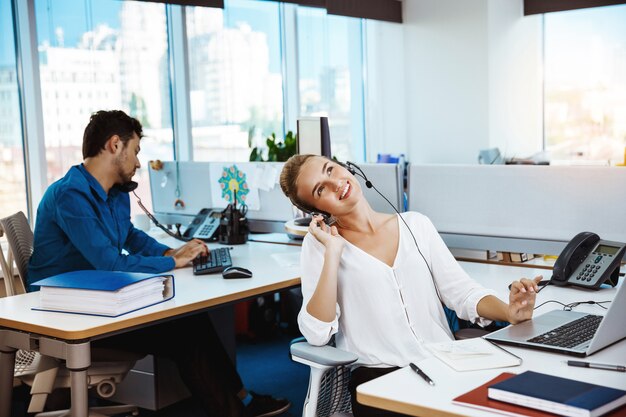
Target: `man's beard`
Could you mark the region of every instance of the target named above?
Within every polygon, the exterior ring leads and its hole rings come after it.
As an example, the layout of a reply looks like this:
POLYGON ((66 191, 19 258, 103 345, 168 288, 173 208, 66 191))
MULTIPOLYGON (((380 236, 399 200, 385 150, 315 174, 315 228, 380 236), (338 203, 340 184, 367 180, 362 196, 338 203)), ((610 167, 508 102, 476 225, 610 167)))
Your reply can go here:
POLYGON ((115 164, 119 181, 119 183, 124 184, 128 182, 132 181, 132 178, 135 174, 135 168, 130 173, 124 171, 124 166, 127 159, 125 155, 121 155, 118 159, 117 157, 115 164))

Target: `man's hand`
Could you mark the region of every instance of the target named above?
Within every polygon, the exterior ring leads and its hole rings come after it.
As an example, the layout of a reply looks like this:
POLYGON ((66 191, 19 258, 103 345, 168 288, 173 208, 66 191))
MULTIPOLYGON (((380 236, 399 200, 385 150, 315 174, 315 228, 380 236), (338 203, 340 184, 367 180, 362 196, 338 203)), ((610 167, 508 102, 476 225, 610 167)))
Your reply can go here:
POLYGON ((523 277, 520 281, 514 281, 511 285, 509 297, 508 320, 511 324, 516 324, 532 318, 533 310, 535 304, 536 296, 538 289, 538 282, 542 280, 542 276, 538 276, 531 280, 523 277))
POLYGON ((201 255, 207 255, 209 251, 208 248, 204 242, 198 239, 194 239, 177 249, 170 249, 163 254, 166 256, 170 256, 174 258, 175 262, 175 268, 179 268, 187 266, 193 259, 201 255))

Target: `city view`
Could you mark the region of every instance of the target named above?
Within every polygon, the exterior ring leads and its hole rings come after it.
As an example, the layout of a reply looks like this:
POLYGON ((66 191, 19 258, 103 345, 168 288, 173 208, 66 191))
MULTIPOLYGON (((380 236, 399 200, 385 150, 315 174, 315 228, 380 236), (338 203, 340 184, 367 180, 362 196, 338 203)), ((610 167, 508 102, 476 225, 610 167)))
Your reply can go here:
MULTIPOLYGON (((138 172, 139 194, 150 206, 147 163, 151 159, 174 160, 168 26, 164 4, 129 1, 100 0, 76 3, 35 0, 35 10, 44 130, 47 183, 60 178, 70 166, 81 162, 82 133, 91 113, 99 109, 121 109, 142 121, 145 136, 140 156, 143 167, 138 172)), ((284 126, 282 35, 278 3, 247 0, 230 0, 225 9, 185 7, 188 50, 189 99, 194 160, 247 160, 252 146, 262 145, 271 132, 283 138, 284 126)), ((545 149, 552 159, 606 164, 623 162, 626 143, 626 24, 626 5, 545 14, 543 73, 545 91, 543 104, 545 149)), ((321 9, 297 7, 297 57, 286 57, 298 63, 298 115, 330 117, 333 154, 343 159, 354 158, 354 141, 363 139, 357 127, 365 117, 353 98, 363 93, 354 86, 362 83, 362 62, 351 62, 352 51, 359 49, 350 34, 359 24, 357 19, 328 16, 321 9)), ((16 68, 15 41, 12 35, 0 37, 0 216, 26 209, 26 183, 20 102, 16 68)), ((4 33, 13 34, 11 2, 0 0, 0 23, 4 33)))
MULTIPOLYGON (((82 161, 81 145, 83 132, 91 113, 100 109, 121 109, 142 121, 145 136, 140 157, 143 166, 138 172, 139 194, 149 206, 149 195, 147 161, 154 159, 170 160, 174 159, 167 21, 164 5, 140 2, 94 1, 85 3, 85 10, 74 10, 69 4, 36 0, 36 9, 39 61, 48 183, 60 178, 69 167, 82 161)), ((248 160, 251 146, 264 145, 265 138, 273 132, 279 137, 283 137, 283 90, 278 4, 240 0, 228 2, 228 10, 197 7, 186 7, 189 82, 194 160, 248 160)), ((0 61, 0 150, 2 169, 2 213, 25 209, 24 170, 15 59, 0 61), (20 196, 13 205, 6 196, 20 196)), ((349 152, 350 98, 348 66, 326 66, 322 62, 302 72, 299 82, 301 115, 331 115, 334 142, 342 153, 349 152)), ((6 42, 2 48, 13 49, 12 43, 6 42)))
POLYGON ((553 160, 581 160, 604 164, 624 161, 626 142, 626 24, 626 5, 587 9, 545 15, 545 62, 544 66, 545 88, 544 118, 546 147, 553 160))

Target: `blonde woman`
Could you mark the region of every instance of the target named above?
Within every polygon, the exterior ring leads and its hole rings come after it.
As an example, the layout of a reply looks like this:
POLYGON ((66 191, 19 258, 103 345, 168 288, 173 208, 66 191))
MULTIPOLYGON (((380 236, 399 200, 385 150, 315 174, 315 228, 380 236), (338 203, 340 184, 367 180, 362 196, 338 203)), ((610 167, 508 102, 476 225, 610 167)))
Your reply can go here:
POLYGON ((337 347, 359 355, 358 367, 353 370, 351 387, 355 417, 391 414, 355 403, 356 385, 425 358, 425 343, 454 340, 448 325, 442 304, 455 311, 460 318, 483 325, 495 320, 518 323, 532 318, 539 276, 532 280, 524 278, 512 283, 508 304, 498 299, 493 291, 483 287, 467 275, 451 254, 428 218, 416 212, 390 214, 375 212, 364 197, 358 181, 343 165, 324 157, 309 155, 295 155, 287 161, 281 173, 280 184, 283 191, 295 205, 306 211, 326 214, 314 216, 302 245, 301 268, 303 303, 298 319, 299 328, 308 342, 314 345, 325 345, 334 335, 337 347), (325 224, 328 217, 332 217, 332 225, 325 224))

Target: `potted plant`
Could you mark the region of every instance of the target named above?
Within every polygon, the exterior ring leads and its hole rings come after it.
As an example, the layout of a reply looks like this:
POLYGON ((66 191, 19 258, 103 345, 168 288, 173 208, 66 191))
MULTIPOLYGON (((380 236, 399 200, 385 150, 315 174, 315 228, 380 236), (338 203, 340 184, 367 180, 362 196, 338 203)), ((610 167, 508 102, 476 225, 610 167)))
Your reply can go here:
POLYGON ((297 137, 292 131, 288 131, 283 140, 277 139, 275 132, 266 138, 267 152, 267 159, 264 159, 263 154, 263 149, 255 146, 251 151, 249 159, 251 161, 266 162, 283 162, 288 160, 291 156, 296 154, 296 143, 297 137))

